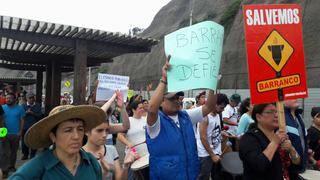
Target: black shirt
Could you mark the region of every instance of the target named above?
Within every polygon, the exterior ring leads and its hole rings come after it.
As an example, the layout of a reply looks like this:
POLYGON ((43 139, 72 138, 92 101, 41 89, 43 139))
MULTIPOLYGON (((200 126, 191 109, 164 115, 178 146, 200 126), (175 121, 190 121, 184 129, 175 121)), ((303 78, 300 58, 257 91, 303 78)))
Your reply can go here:
POLYGON ((308 136, 307 136, 309 143, 308 143, 310 148, 315 152, 314 156, 315 160, 320 160, 320 131, 316 128, 312 126, 308 130, 308 136))
POLYGON ((4 113, 4 111, 1 105, 0 106, 0 115, 1 117, 4 113))
POLYGON ((250 130, 241 137, 240 142, 240 148, 239 153, 240 157, 243 162, 244 170, 243 179, 246 180, 283 180, 282 165, 279 152, 276 151, 271 162, 268 159, 263 153, 263 152, 267 147, 270 142, 268 138, 264 135, 262 131, 256 128, 250 130))

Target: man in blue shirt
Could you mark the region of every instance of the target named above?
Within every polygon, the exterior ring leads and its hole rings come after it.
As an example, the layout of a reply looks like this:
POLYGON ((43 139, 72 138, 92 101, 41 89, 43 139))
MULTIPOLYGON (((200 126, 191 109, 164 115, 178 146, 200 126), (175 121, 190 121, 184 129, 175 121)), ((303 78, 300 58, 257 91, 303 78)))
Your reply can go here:
POLYGON ((8 175, 9 171, 15 171, 15 166, 19 144, 19 140, 22 133, 22 128, 23 130, 25 112, 23 108, 20 106, 16 104, 16 97, 14 93, 8 93, 6 96, 6 104, 1 106, 3 107, 4 113, 4 124, 8 131, 8 133, 6 137, 2 142, 2 150, 3 154, 1 158, 3 158, 3 174, 4 178, 8 175))
MULTIPOLYGON (((24 136, 28 129, 34 124, 40 120, 42 115, 41 110, 41 106, 40 104, 35 102, 35 95, 31 92, 26 94, 27 102, 27 103, 23 105, 23 107, 26 113, 24 126, 23 129, 21 140, 22 142, 22 151, 23 155, 22 160, 24 160, 28 159, 29 153, 29 149, 24 142, 24 136)), ((30 158, 33 158, 35 155, 37 150, 33 149, 31 149, 30 158)))

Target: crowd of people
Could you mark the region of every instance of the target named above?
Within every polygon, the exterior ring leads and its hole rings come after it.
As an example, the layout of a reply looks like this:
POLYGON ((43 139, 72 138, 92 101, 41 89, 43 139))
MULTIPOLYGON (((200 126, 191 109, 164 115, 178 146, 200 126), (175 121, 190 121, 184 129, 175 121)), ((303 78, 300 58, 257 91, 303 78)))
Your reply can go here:
POLYGON ((195 97, 196 103, 183 106, 184 92, 167 92, 167 72, 170 68, 169 57, 162 69, 162 77, 151 98, 143 99, 141 95, 136 95, 125 102, 120 91, 116 91, 114 95, 106 102, 96 102, 93 94, 88 104, 75 106, 63 101, 61 105, 52 109, 48 116, 44 117, 40 105, 35 100, 35 95, 31 92, 24 92, 25 102, 10 88, 1 91, 0 104, 0 125, 8 130, 7 136, 0 139, 0 167, 4 178, 15 179, 131 179, 159 179, 200 180, 231 179, 233 174, 226 169, 224 155, 234 152, 239 158, 239 162, 235 159, 227 159, 233 163, 238 163, 243 169, 241 174, 237 174, 239 179, 250 180, 260 179, 291 180, 300 179, 299 174, 307 169, 320 170, 320 107, 314 107, 311 112, 312 124, 310 128, 306 129, 297 100, 285 100, 285 111, 286 131, 279 130, 277 109, 274 103, 260 104, 251 105, 250 98, 245 98, 242 102, 240 94, 234 94, 230 96, 210 90, 201 92, 195 97), (125 145, 125 156, 123 162, 119 158, 119 149, 115 148, 116 139, 125 145), (22 160, 29 160, 16 170, 17 154, 20 141, 22 149, 22 160))

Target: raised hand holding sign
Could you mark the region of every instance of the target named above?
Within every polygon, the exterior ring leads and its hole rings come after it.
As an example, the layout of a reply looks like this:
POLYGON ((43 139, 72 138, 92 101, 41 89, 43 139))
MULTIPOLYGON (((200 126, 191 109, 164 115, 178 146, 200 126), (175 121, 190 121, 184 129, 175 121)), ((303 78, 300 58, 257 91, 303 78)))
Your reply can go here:
POLYGON ((168 90, 169 92, 186 90, 200 88, 206 88, 215 90, 217 82, 223 43, 224 30, 223 26, 220 25, 211 21, 205 21, 189 27, 183 28, 165 36, 165 52, 167 55, 171 55, 170 65, 172 66, 168 73, 168 90))

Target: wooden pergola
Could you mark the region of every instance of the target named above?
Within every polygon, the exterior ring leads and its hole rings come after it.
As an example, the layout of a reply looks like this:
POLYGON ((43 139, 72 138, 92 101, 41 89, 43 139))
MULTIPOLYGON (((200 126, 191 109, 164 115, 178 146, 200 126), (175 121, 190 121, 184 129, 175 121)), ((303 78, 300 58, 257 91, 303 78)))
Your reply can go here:
POLYGON ((42 93, 42 86, 43 72, 46 72, 46 112, 60 103, 61 75, 62 72, 74 72, 74 104, 84 104, 86 92, 86 67, 93 66, 98 66, 102 63, 112 62, 114 57, 129 53, 137 53, 150 52, 152 46, 158 43, 158 41, 150 38, 145 38, 98 30, 51 23, 25 19, 5 16, 0 16, 0 66, 11 69, 20 70, 37 71, 37 84, 36 95, 38 100, 41 100, 42 93))
POLYGON ((32 78, 15 77, 8 77, 4 76, 6 77, 0 77, 0 83, 3 84, 8 84, 17 85, 21 86, 28 85, 36 84, 36 79, 32 78))

